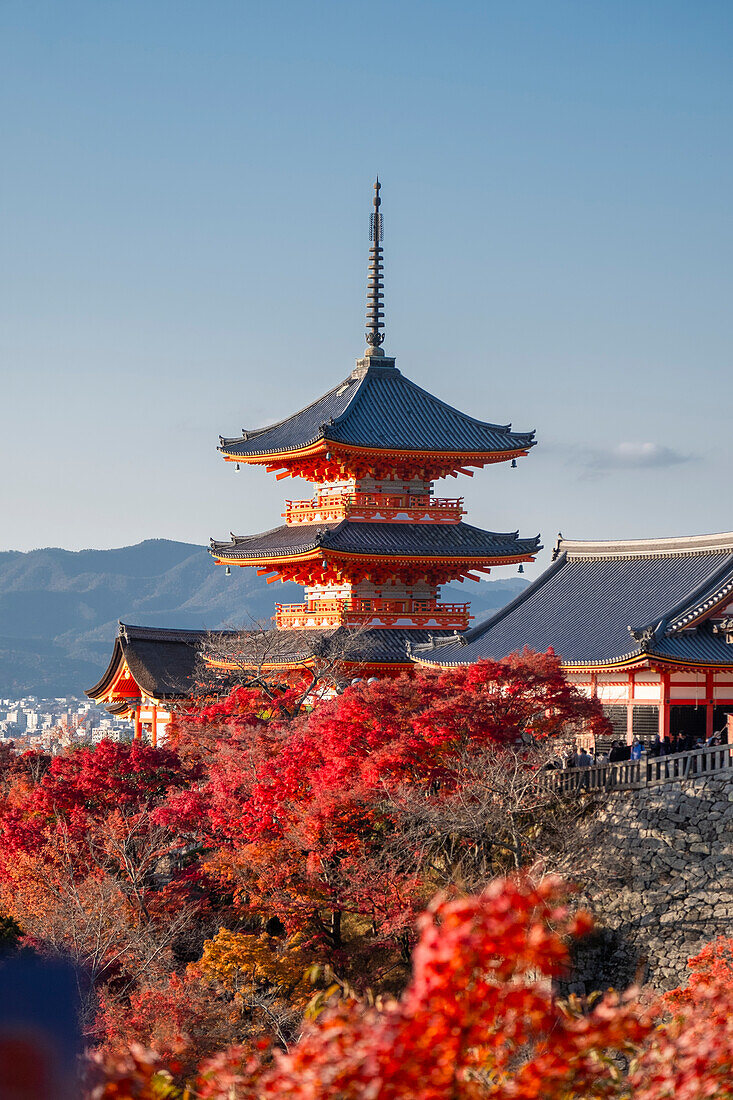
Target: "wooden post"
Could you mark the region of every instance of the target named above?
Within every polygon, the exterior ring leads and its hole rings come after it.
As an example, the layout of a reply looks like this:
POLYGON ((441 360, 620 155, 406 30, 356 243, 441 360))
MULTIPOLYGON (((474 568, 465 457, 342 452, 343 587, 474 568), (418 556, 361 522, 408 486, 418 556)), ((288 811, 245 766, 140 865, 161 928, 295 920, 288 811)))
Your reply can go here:
POLYGON ((139 703, 134 710, 134 740, 140 740, 142 735, 141 718, 141 706, 139 703))
POLYGON ((151 741, 152 747, 157 747, 157 706, 153 704, 152 709, 151 736, 151 741))
POLYGON ((667 742, 670 736, 670 672, 661 671, 661 684, 659 712, 659 738, 667 742))
POLYGON ((706 672, 705 687, 706 723, 706 740, 712 737, 714 731, 713 727, 714 717, 713 711, 714 679, 714 675, 712 671, 706 672))
POLYGON ((627 744, 633 744, 633 712, 634 692, 635 674, 632 670, 629 674, 627 717, 627 744))

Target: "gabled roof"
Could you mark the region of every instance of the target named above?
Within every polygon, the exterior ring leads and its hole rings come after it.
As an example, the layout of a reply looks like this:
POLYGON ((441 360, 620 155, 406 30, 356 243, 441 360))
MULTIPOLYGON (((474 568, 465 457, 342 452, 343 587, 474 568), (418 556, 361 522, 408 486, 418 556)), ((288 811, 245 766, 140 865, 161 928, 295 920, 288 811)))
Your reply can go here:
POLYGON ((695 665, 733 665, 733 646, 704 619, 733 600, 733 533, 712 536, 618 542, 558 541, 553 564, 513 601, 488 620, 465 633, 460 642, 412 652, 419 662, 444 666, 470 664, 482 658, 499 658, 527 647, 540 652, 552 647, 566 667, 620 665, 648 659, 695 665))
POLYGON ((198 647, 208 632, 199 630, 176 630, 136 626, 120 623, 109 666, 97 684, 84 692, 93 699, 101 698, 113 683, 124 661, 141 691, 156 699, 186 698, 194 690, 200 666, 198 647))
POLYGON ((230 542, 211 541, 211 552, 214 557, 228 559, 247 559, 280 558, 305 554, 317 550, 327 550, 365 556, 386 557, 464 558, 469 559, 526 557, 536 554, 540 548, 539 537, 520 539, 517 532, 507 533, 488 532, 464 523, 454 524, 421 524, 352 522, 347 519, 336 523, 313 525, 285 525, 264 533, 251 536, 233 536, 230 542))
POLYGON ((362 361, 345 381, 299 412, 275 424, 231 438, 220 437, 220 450, 227 456, 243 459, 297 452, 320 441, 347 444, 367 450, 476 454, 526 451, 535 444, 534 432, 511 432, 511 425, 498 425, 480 421, 451 407, 404 377, 394 365, 394 359, 370 357, 362 361))

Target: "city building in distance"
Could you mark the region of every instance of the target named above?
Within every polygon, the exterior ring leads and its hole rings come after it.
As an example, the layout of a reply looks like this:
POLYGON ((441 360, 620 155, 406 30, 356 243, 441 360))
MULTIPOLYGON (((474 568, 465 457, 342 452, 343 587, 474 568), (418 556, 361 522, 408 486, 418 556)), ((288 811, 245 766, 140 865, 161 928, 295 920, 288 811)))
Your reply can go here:
POLYGON ((15 752, 38 751, 55 755, 70 747, 95 744, 101 740, 128 741, 133 738, 134 730, 132 723, 117 715, 110 716, 105 707, 86 700, 70 697, 45 698, 32 695, 16 698, 0 698, 0 744, 11 745, 15 752))

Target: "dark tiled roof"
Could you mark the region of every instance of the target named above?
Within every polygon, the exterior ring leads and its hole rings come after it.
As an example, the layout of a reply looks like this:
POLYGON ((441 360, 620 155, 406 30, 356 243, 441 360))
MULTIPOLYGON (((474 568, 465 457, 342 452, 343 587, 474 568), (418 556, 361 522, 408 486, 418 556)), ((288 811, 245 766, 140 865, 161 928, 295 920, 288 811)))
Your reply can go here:
POLYGON ((315 525, 286 525, 258 535, 233 537, 230 543, 211 541, 212 555, 235 559, 277 557, 306 553, 319 547, 331 550, 369 555, 414 556, 459 558, 510 557, 536 554, 540 548, 539 538, 519 539, 516 533, 487 532, 467 524, 441 524, 367 523, 344 520, 338 523, 315 525))
POLYGON ((438 632, 434 631, 420 630, 376 629, 364 632, 362 636, 365 642, 364 659, 374 663, 385 664, 392 663, 409 664, 408 646, 427 643, 432 635, 442 637, 450 637, 454 632, 448 631, 438 632))
MULTIPOLYGON (((120 624, 110 663, 100 681, 85 693, 92 698, 100 697, 109 686, 119 670, 122 660, 126 659, 136 682, 144 692, 156 699, 183 699, 188 697, 199 683, 211 684, 211 670, 204 666, 199 655, 201 644, 207 636, 238 634, 234 631, 173 630, 120 624)), ((257 660, 266 664, 293 664, 306 661, 317 653, 327 657, 331 645, 342 647, 346 661, 409 665, 407 644, 427 643, 431 636, 447 636, 453 633, 419 630, 379 629, 359 631, 355 641, 344 646, 344 639, 350 632, 343 627, 333 630, 271 631, 276 641, 271 646, 258 634, 256 645, 257 660)), ((124 702, 107 707, 111 713, 122 713, 128 708, 124 702)), ((220 689, 227 690, 233 685, 223 678, 220 689)), ((242 644, 246 650, 246 635, 242 644)))
POLYGON ((418 653, 416 659, 441 665, 468 664, 482 658, 499 658, 525 647, 542 652, 551 646, 567 665, 593 664, 606 665, 648 654, 691 663, 733 664, 733 649, 701 619, 712 609, 733 598, 733 534, 682 539, 637 541, 622 543, 591 543, 559 541, 554 563, 531 585, 495 616, 465 633, 461 642, 418 653), (686 629, 700 619, 699 630, 686 629))
POLYGON ((128 712, 129 708, 128 704, 125 702, 119 702, 105 707, 106 712, 113 715, 124 715, 128 712))
POLYGON ((118 636, 115 641, 112 658, 106 671, 98 683, 85 692, 93 699, 103 694, 114 678, 123 659, 126 660, 134 679, 141 689, 153 698, 162 699, 185 698, 192 692, 201 670, 198 648, 207 632, 198 630, 175 630, 133 626, 120 623, 118 636))
POLYGON ((305 553, 323 544, 326 534, 340 525, 338 523, 314 525, 284 525, 259 534, 244 536, 232 535, 230 542, 211 540, 211 551, 215 557, 221 554, 227 557, 251 557, 276 556, 305 553))
POLYGON ((704 623, 699 628, 674 634, 655 642, 654 653, 676 662, 733 666, 733 645, 726 643, 722 635, 713 633, 708 623, 704 623))
POLYGON ((306 408, 279 423, 229 439, 221 438, 220 450, 227 455, 244 458, 295 451, 321 440, 345 443, 371 450, 446 452, 471 454, 526 450, 535 444, 534 432, 511 432, 511 425, 497 425, 480 421, 453 408, 405 378, 390 359, 383 359, 380 366, 370 360, 368 368, 360 366, 341 384, 306 408))
POLYGON ((380 628, 359 631, 354 641, 345 645, 344 640, 350 632, 345 628, 323 630, 283 631, 271 631, 275 638, 271 646, 266 640, 258 639, 256 652, 260 661, 266 653, 272 658, 264 664, 280 664, 304 662, 316 653, 327 657, 331 646, 342 650, 345 662, 367 662, 375 664, 400 664, 409 665, 408 644, 426 644, 432 636, 446 637, 453 636, 454 632, 441 631, 386 629, 380 628))

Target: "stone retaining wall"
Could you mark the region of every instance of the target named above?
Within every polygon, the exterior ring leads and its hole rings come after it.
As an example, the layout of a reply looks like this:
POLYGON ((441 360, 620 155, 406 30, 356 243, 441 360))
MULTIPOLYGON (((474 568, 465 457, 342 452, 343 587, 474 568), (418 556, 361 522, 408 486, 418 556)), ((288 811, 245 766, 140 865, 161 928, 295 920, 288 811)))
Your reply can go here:
POLYGON ((687 960, 718 934, 733 935, 733 775, 723 774, 627 792, 613 792, 591 801, 593 807, 579 827, 575 876, 584 885, 583 900, 595 914, 599 925, 598 933, 578 949, 571 989, 588 992, 611 985, 621 989, 636 978, 661 990, 687 983, 687 960))

